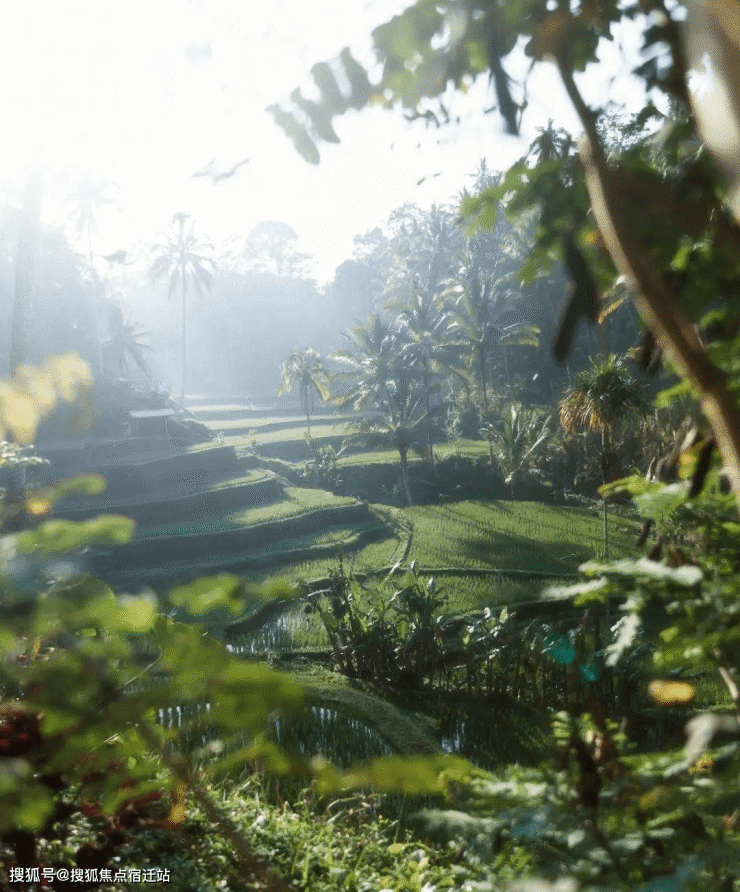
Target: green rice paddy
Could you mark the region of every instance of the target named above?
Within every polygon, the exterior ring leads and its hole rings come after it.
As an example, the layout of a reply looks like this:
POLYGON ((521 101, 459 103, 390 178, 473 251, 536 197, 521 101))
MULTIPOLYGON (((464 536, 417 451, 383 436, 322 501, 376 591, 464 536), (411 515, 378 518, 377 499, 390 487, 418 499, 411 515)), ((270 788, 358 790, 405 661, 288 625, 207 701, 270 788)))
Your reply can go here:
POLYGON ((299 516, 321 508, 336 508, 345 507, 356 503, 355 498, 335 496, 327 491, 285 486, 283 500, 270 504, 225 514, 217 514, 195 520, 185 519, 170 524, 147 528, 146 533, 154 536, 185 534, 200 532, 213 532, 248 527, 267 522, 299 516))
MULTIPOLYGON (((424 575, 432 575, 449 597, 449 612, 461 613, 489 606, 536 600, 548 584, 577 574, 580 563, 603 555, 603 517, 598 510, 520 501, 462 501, 402 509, 370 504, 371 517, 356 523, 311 513, 324 508, 341 508, 357 503, 354 498, 335 496, 327 491, 283 485, 282 496, 271 504, 204 516, 175 518, 170 523, 142 530, 142 535, 172 537, 188 534, 223 532, 268 523, 278 523, 274 540, 259 548, 247 548, 240 562, 232 556, 227 567, 204 555, 188 567, 205 574, 233 568, 255 582, 279 577, 291 582, 325 579, 341 555, 345 566, 360 575, 373 574, 381 578, 394 564, 415 561, 424 575), (306 515, 306 525, 296 528, 293 519, 306 515), (279 523, 292 520, 281 537, 279 523)), ((238 406, 200 406, 204 421, 211 430, 224 432, 226 445, 245 446, 256 440, 258 446, 300 442, 306 437, 305 419, 298 416, 251 416, 250 411, 238 406)), ((383 449, 342 455, 338 466, 398 469, 399 459, 397 451, 383 449)), ((609 517, 610 557, 618 558, 634 553, 635 525, 623 518, 609 517)), ((485 441, 462 440, 435 446, 436 458, 488 459, 488 445, 485 441)), ((343 436, 348 417, 323 415, 312 418, 312 435, 317 439, 343 436)), ((270 472, 258 469, 212 486, 211 490, 264 480, 270 472)), ((415 456, 409 458, 412 466, 422 465, 424 460, 415 456)), ((299 466, 285 463, 286 472, 299 466)))

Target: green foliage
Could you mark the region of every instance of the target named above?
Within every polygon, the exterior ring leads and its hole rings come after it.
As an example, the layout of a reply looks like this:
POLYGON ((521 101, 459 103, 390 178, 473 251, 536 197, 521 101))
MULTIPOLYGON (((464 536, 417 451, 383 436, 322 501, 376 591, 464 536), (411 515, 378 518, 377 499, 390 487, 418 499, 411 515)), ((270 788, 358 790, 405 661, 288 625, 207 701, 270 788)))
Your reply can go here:
POLYGON ((312 438, 307 436, 307 442, 314 454, 314 458, 304 463, 303 476, 311 486, 335 491, 341 484, 340 473, 337 464, 338 455, 331 445, 318 443, 312 438))
POLYGON ((545 479, 545 474, 543 469, 557 448, 557 443, 553 434, 551 417, 545 415, 534 407, 529 407, 516 403, 512 403, 503 408, 498 419, 482 428, 481 433, 490 441, 492 454, 496 461, 506 484, 515 492, 518 482, 530 479, 545 479))
POLYGON ((329 588, 323 592, 307 594, 308 609, 319 613, 331 643, 335 664, 344 674, 388 686, 418 688, 439 669, 444 615, 442 609, 448 600, 437 592, 433 579, 424 582, 413 563, 391 597, 387 598, 382 588, 362 586, 351 573, 346 575, 341 562, 339 568, 331 571, 329 588))
POLYGON ((322 401, 328 400, 330 395, 328 383, 328 374, 320 354, 312 348, 307 348, 302 351, 296 348, 288 359, 283 363, 281 375, 281 383, 278 388, 278 396, 282 396, 298 386, 300 392, 301 404, 307 420, 307 436, 310 437, 310 411, 313 394, 317 393, 322 401))

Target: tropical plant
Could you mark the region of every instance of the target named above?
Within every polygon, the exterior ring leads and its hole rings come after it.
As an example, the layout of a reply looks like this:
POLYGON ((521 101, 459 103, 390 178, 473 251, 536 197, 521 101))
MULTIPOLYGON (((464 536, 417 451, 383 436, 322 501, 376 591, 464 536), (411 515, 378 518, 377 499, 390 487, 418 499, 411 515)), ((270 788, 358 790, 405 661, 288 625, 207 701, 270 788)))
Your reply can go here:
POLYGON ((277 221, 261 221, 250 231, 246 241, 246 256, 256 270, 273 270, 278 277, 286 274, 292 277, 299 277, 304 274, 307 263, 310 259, 309 255, 299 252, 295 247, 298 237, 294 230, 286 223, 277 221))
POLYGON ((386 280, 386 293, 392 301, 406 302, 409 287, 421 291, 428 301, 435 300, 443 290, 443 284, 459 262, 458 257, 463 249, 465 240, 454 211, 449 207, 433 204, 427 212, 414 205, 405 204, 391 214, 389 220, 391 234, 385 248, 388 265, 386 280))
POLYGON ((497 464, 506 484, 510 486, 513 496, 519 483, 527 479, 544 479, 543 466, 554 447, 552 418, 536 408, 524 406, 520 403, 509 403, 502 408, 497 422, 490 423, 480 431, 489 440, 497 464))
POLYGON ((511 386, 506 359, 506 347, 512 345, 535 346, 539 344, 539 328, 517 317, 519 294, 511 284, 510 259, 502 257, 497 264, 498 271, 487 269, 480 254, 471 242, 455 275, 448 283, 447 295, 453 302, 453 321, 449 329, 469 351, 469 371, 479 385, 484 415, 489 413, 490 357, 498 352, 504 361, 507 388, 511 386))
POLYGON ((302 475, 312 487, 323 488, 335 491, 342 482, 337 462, 339 455, 331 445, 318 443, 307 434, 306 440, 313 453, 313 458, 304 462, 302 475))
POLYGON ((304 350, 294 349, 289 358, 283 363, 281 373, 281 382, 276 393, 280 397, 298 387, 300 395, 301 405, 307 421, 307 435, 310 439, 310 411, 314 393, 318 395, 322 401, 326 401, 330 398, 329 381, 329 376, 321 356, 316 350, 308 347, 304 350))
MULTIPOLYGON (((397 301, 394 305, 400 312, 394 326, 399 339, 399 355, 402 361, 416 371, 424 396, 426 415, 430 416, 432 409, 432 396, 435 391, 439 393, 445 374, 452 375, 466 387, 468 382, 461 365, 461 353, 459 344, 450 333, 452 316, 444 302, 412 281, 409 287, 409 292, 404 302, 397 301)), ((430 425, 428 432, 428 456, 433 469, 435 464, 432 442, 432 430, 430 425)))
MULTIPOLYGON (((600 463, 603 483, 607 483, 615 463, 614 438, 618 431, 623 431, 626 423, 647 412, 648 406, 643 389, 633 376, 625 357, 612 354, 603 359, 591 360, 589 368, 578 372, 559 404, 559 418, 561 426, 567 433, 600 433, 601 445, 600 463)), ((604 554, 607 558, 609 551, 608 530, 608 510, 605 498, 603 505, 604 523, 604 554)))
POLYGON ((127 359, 132 360, 142 373, 148 377, 151 374, 146 360, 145 353, 153 349, 143 340, 150 334, 137 323, 132 320, 130 316, 126 316, 120 300, 120 295, 115 295, 108 305, 108 336, 103 345, 103 352, 111 366, 120 374, 124 372, 127 359))
POLYGON ((181 295, 182 363, 181 397, 185 395, 187 360, 187 313, 186 298, 189 286, 192 284, 197 294, 201 295, 212 288, 215 263, 213 259, 213 245, 195 235, 195 222, 189 215, 182 213, 175 213, 168 231, 160 234, 161 241, 153 246, 151 253, 153 257, 150 268, 150 275, 153 281, 168 278, 168 297, 172 296, 179 287, 181 295))
POLYGON ((601 438, 602 466, 605 482, 612 456, 615 435, 631 421, 646 413, 649 407, 643 387, 636 379, 625 357, 613 354, 601 359, 591 360, 589 367, 577 373, 559 404, 559 418, 562 428, 569 433, 599 433, 601 438))
POLYGON ((448 600, 436 586, 433 578, 426 580, 422 578, 413 562, 389 598, 384 586, 362 586, 352 573, 346 574, 340 560, 339 568, 331 570, 329 589, 304 595, 310 609, 318 613, 330 639, 335 663, 342 673, 354 678, 368 680, 387 687, 420 688, 439 672, 442 653, 442 634, 447 618, 444 611, 448 600))
POLYGON ((89 171, 81 176, 67 202, 71 207, 69 217, 73 222, 78 240, 84 236, 87 242, 88 258, 88 269, 93 289, 93 305, 92 309, 95 353, 98 373, 103 373, 102 339, 102 318, 104 306, 103 291, 104 285, 96 269, 93 250, 93 234, 97 227, 97 214, 103 207, 111 207, 120 210, 120 206, 116 200, 109 195, 111 191, 119 188, 118 184, 106 178, 98 176, 89 171))
POLYGON ((423 411, 424 393, 414 388, 411 371, 404 367, 398 367, 393 378, 386 381, 387 393, 385 398, 373 399, 371 403, 365 404, 367 415, 363 420, 348 424, 350 432, 345 441, 346 446, 373 448, 383 447, 395 449, 399 455, 401 475, 401 485, 408 507, 413 505, 408 469, 409 452, 414 452, 422 457, 426 456, 430 437, 430 427, 443 410, 444 406, 438 406, 427 413, 423 411))
POLYGON ((376 311, 363 322, 351 328, 342 334, 349 348, 336 350, 331 355, 331 359, 351 369, 346 373, 339 373, 333 376, 336 383, 341 389, 335 400, 342 408, 350 407, 359 412, 372 402, 374 395, 385 393, 396 353, 397 341, 391 326, 376 311))

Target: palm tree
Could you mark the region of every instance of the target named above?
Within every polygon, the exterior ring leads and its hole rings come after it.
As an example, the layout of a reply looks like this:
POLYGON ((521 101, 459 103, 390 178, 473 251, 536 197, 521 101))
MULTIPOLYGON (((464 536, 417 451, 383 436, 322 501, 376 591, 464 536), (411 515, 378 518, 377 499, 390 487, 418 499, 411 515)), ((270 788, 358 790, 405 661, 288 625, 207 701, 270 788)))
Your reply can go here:
MULTIPOLYGON (((474 251, 469 251, 455 278, 451 281, 447 292, 454 300, 454 320, 451 329, 470 350, 470 364, 480 386, 484 415, 489 413, 489 358, 494 351, 510 345, 539 346, 539 327, 517 318, 517 305, 520 295, 508 285, 508 275, 499 275, 484 268, 474 251)), ((501 268, 505 263, 504 258, 500 263, 501 268)))
POLYGON ((145 375, 149 376, 150 372, 144 353, 152 349, 143 339, 148 336, 149 332, 143 330, 141 326, 130 318, 125 316, 121 304, 116 298, 121 297, 117 294, 109 305, 108 330, 108 337, 103 347, 104 352, 111 366, 120 374, 124 371, 127 359, 132 360, 135 364, 145 375))
MULTIPOLYGON (((408 296, 405 305, 395 304, 401 311, 394 327, 399 339, 399 358, 411 369, 415 369, 419 378, 425 403, 426 415, 430 416, 432 392, 439 389, 442 371, 457 376, 467 388, 467 378, 461 369, 461 353, 459 344, 450 334, 452 314, 442 300, 423 288, 417 280, 411 279, 408 296)), ((432 443, 432 429, 431 424, 428 428, 428 456, 433 469, 435 465, 432 443)))
POLYGON ((185 396, 186 369, 187 365, 186 310, 186 298, 189 285, 192 284, 199 296, 206 290, 210 291, 213 285, 213 275, 215 264, 213 257, 213 245, 195 235, 195 221, 188 214, 176 213, 168 231, 161 234, 161 241, 151 249, 154 256, 150 269, 150 274, 153 281, 163 278, 169 279, 168 298, 180 287, 182 306, 182 373, 181 396, 185 396))
POLYGON ((329 376, 321 356, 316 350, 308 347, 302 351, 296 348, 282 366, 281 381, 276 394, 281 396, 298 386, 300 394, 301 404, 307 420, 307 433, 310 438, 310 405, 313 394, 317 393, 322 400, 326 401, 331 397, 328 384, 329 376))
POLYGON ((348 441, 370 445, 390 445, 399 452, 402 484, 408 505, 412 504, 408 475, 408 452, 413 449, 423 455, 425 438, 428 443, 429 424, 441 406, 425 413, 424 406, 427 395, 419 384, 417 372, 403 352, 403 345, 398 330, 385 322, 376 313, 344 335, 350 345, 350 350, 335 351, 332 358, 352 368, 348 374, 335 376, 335 380, 350 380, 350 386, 333 401, 343 409, 350 408, 367 413, 364 420, 352 426, 354 430, 348 441))
POLYGON ((101 306, 103 298, 103 284, 95 267, 92 236, 96 229, 98 211, 104 207, 109 206, 120 210, 120 204, 109 194, 112 189, 119 189, 118 184, 108 179, 97 176, 88 171, 78 181, 75 189, 66 202, 72 206, 69 216, 74 222, 77 238, 85 237, 88 251, 88 268, 93 289, 93 325, 97 366, 100 373, 103 369, 101 323, 101 306))
POLYGON ((371 401, 374 393, 382 397, 386 394, 387 384, 392 375, 392 369, 398 346, 397 333, 376 313, 372 313, 365 321, 353 327, 342 335, 348 344, 348 349, 340 349, 331 354, 331 358, 341 364, 349 367, 350 371, 333 375, 333 380, 338 383, 348 383, 348 388, 336 397, 335 402, 342 407, 353 407, 355 411, 360 411, 371 401))
POLYGON ((354 400, 353 404, 356 409, 364 409, 367 413, 365 419, 350 426, 355 430, 348 438, 348 443, 367 446, 390 446, 399 452, 402 485, 408 506, 413 505, 408 476, 408 454, 412 450, 423 456, 429 439, 429 427, 435 416, 443 407, 439 406, 429 412, 424 412, 424 393, 415 380, 413 371, 399 353, 396 358, 381 389, 374 389, 367 381, 362 383, 362 401, 354 400))
MULTIPOLYGON (((649 407, 641 386, 632 373, 624 356, 611 354, 605 358, 591 359, 589 367, 577 373, 559 404, 559 418, 561 426, 566 432, 578 434, 594 432, 601 434, 601 462, 603 483, 607 482, 609 464, 612 454, 613 435, 628 421, 646 412, 649 407)), ((604 499, 604 542, 605 556, 608 556, 607 504, 604 499)))
POLYGON ((555 127, 552 119, 549 119, 546 127, 537 128, 538 134, 529 147, 527 158, 532 158, 535 164, 545 163, 555 159, 562 159, 568 156, 573 150, 575 146, 572 136, 562 128, 555 127))
POLYGON ((553 446, 552 427, 552 419, 535 408, 513 403, 504 408, 498 424, 489 424, 482 432, 489 440, 506 484, 510 486, 513 496, 518 482, 524 479, 541 477, 540 467, 553 446))

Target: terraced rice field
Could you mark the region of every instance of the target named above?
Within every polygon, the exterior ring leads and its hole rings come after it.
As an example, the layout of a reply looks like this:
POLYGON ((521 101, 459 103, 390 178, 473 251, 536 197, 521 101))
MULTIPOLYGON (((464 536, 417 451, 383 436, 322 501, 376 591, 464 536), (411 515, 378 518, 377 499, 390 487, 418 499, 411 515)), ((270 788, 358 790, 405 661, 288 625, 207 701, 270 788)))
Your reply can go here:
MULTIPOLYGON (((450 610, 455 613, 536 598, 548 584, 576 574, 580 564, 603 553, 603 522, 600 512, 579 507, 557 507, 540 503, 503 501, 466 501, 399 509, 371 504, 372 517, 358 524, 326 521, 282 536, 277 529, 274 541, 245 553, 240 572, 255 581, 279 577, 289 581, 325 579, 342 552, 345 565, 359 574, 381 574, 397 563, 415 560, 424 574, 433 575, 450 597, 450 610)), ((280 501, 191 521, 179 519, 146 532, 151 535, 174 536, 196 532, 224 531, 295 518, 321 508, 346 506, 354 501, 322 491, 285 486, 280 501)), ((305 419, 264 415, 253 417, 240 407, 210 407, 201 417, 212 431, 225 431, 227 440, 243 445, 253 437, 265 447, 300 443, 305 437, 305 419)), ((398 468, 398 453, 392 449, 344 454, 338 465, 398 468)), ((610 551, 613 558, 631 554, 635 538, 633 523, 613 517, 609 521, 610 551)), ((488 446, 482 441, 464 440, 434 447, 438 457, 488 458, 488 446)), ((316 438, 342 436, 346 419, 322 415, 312 420, 312 433, 316 438)), ((204 560, 203 573, 220 569, 204 560)), ((411 464, 422 464, 422 459, 413 457, 411 464)))
MULTIPOLYGON (((412 521, 414 532, 411 556, 424 567, 462 567, 482 569, 486 568, 531 571, 538 573, 574 573, 584 561, 595 558, 603 552, 603 522, 600 515, 583 508, 549 506, 541 503, 500 501, 494 502, 465 501, 441 506, 424 506, 404 509, 404 514, 412 521)), ((610 554, 615 557, 629 554, 634 544, 634 524, 610 517, 610 554)))
POLYGON ((284 487, 284 498, 280 501, 258 507, 250 508, 225 514, 214 515, 194 521, 190 519, 183 519, 169 524, 148 528, 147 535, 172 535, 202 532, 212 532, 247 527, 270 521, 303 515, 320 508, 343 507, 355 504, 355 499, 347 497, 339 497, 323 490, 308 489, 295 487, 284 487))

